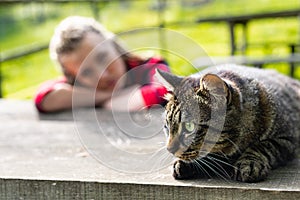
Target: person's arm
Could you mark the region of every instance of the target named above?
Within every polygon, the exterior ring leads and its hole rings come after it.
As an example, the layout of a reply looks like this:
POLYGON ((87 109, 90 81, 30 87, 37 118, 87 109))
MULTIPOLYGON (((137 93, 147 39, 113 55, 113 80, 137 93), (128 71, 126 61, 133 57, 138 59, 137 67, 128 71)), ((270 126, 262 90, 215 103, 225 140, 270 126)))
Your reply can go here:
POLYGON ((41 109, 45 112, 52 112, 70 109, 73 107, 85 107, 89 106, 100 105, 105 101, 111 97, 111 93, 99 92, 94 93, 96 92, 95 91, 87 88, 79 87, 74 87, 66 83, 60 83, 62 84, 57 84, 53 90, 46 95, 40 105, 41 109))
POLYGON ((119 91, 113 95, 111 99, 107 100, 103 105, 103 107, 110 110, 127 111, 137 111, 146 107, 145 102, 139 85, 135 85, 130 87, 129 87, 120 91, 119 91))
POLYGON ((120 92, 116 94, 110 99, 103 104, 104 108, 117 110, 122 111, 137 111, 144 108, 148 108, 154 105, 162 105, 165 101, 164 96, 167 92, 166 88, 157 82, 154 77, 156 67, 157 68, 164 71, 170 71, 166 64, 162 63, 156 64, 161 61, 153 58, 147 63, 151 69, 148 74, 150 81, 148 85, 141 86, 137 85, 124 89, 120 92))
POLYGON ((160 85, 156 84, 150 84, 141 87, 137 85, 127 88, 116 94, 112 96, 112 98, 107 101, 103 104, 104 108, 117 110, 120 111, 136 111, 156 105, 163 104, 161 103, 165 102, 164 97, 164 96, 167 92, 166 88, 160 85))

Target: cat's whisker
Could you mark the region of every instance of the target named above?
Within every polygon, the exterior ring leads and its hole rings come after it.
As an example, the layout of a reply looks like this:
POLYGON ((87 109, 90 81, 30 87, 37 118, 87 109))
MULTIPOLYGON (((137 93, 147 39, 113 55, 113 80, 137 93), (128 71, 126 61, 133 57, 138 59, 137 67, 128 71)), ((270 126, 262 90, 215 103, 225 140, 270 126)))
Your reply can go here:
POLYGON ((217 158, 210 156, 208 156, 206 157, 212 160, 214 160, 228 166, 234 168, 232 169, 237 169, 237 167, 229 163, 217 158))
POLYGON ((210 159, 214 159, 216 161, 212 161, 214 162, 217 161, 222 163, 233 168, 234 168, 236 167, 220 159, 216 158, 216 157, 226 158, 224 159, 228 160, 227 156, 222 152, 221 151, 222 155, 215 153, 210 152, 208 153, 205 151, 199 151, 202 152, 208 155, 205 156, 210 159), (209 155, 212 155, 217 156, 215 157, 209 155))
MULTIPOLYGON (((168 160, 172 160, 172 162, 175 158, 173 155, 167 152, 166 151, 163 155, 162 153, 161 160, 160 158, 161 163, 166 163, 168 160)), ((171 161, 170 162, 171 165, 171 161)))
POLYGON ((171 154, 166 151, 164 151, 165 147, 162 147, 156 151, 152 156, 148 158, 148 161, 152 161, 154 160, 151 170, 152 171, 154 171, 158 169, 163 167, 167 161, 173 157, 172 154, 171 154))
POLYGON ((241 151, 238 145, 230 139, 229 138, 225 138, 225 140, 229 141, 236 149, 241 155, 241 151))
POLYGON ((208 154, 220 156, 219 154, 211 152, 203 151, 198 151, 201 153, 207 154, 208 156, 208 154))
POLYGON ((221 151, 217 153, 210 153, 208 154, 214 155, 219 157, 224 158, 228 160, 229 159, 227 155, 222 151, 221 151), (221 154, 220 155, 220 153, 221 153, 221 154))
POLYGON ((202 151, 199 152, 203 152, 205 154, 210 155, 214 155, 218 157, 224 158, 228 160, 229 159, 227 155, 223 152, 221 151, 217 153, 202 151), (220 155, 221 152, 222 155, 220 155))
POLYGON ((157 156, 160 157, 165 156, 163 155, 168 155, 168 152, 166 151, 164 152, 165 147, 160 147, 162 148, 157 149, 154 153, 149 159, 149 160, 157 156))
MULTIPOLYGON (((223 174, 227 176, 228 179, 232 178, 231 177, 227 172, 222 165, 217 162, 220 162, 224 164, 228 164, 227 163, 223 161, 218 159, 214 159, 213 157, 207 156, 208 160, 209 159, 217 165, 216 168, 218 166, 221 172, 223 172, 223 174)), ((229 165, 231 166, 230 163, 229 165)))
POLYGON ((205 170, 205 168, 200 164, 203 162, 200 160, 195 160, 191 163, 195 164, 193 165, 196 166, 196 170, 201 173, 202 172, 203 172, 208 175, 208 177, 212 178, 211 177, 211 176, 207 170, 205 170), (201 163, 199 163, 200 161, 201 163))
POLYGON ((213 172, 218 176, 224 180, 228 180, 225 176, 221 174, 212 167, 216 167, 214 165, 207 160, 203 159, 200 159, 202 160, 198 160, 200 161, 206 166, 213 172))
POLYGON ((151 172, 162 169, 163 168, 168 166, 170 165, 166 165, 165 162, 166 160, 170 159, 170 155, 165 155, 165 156, 160 158, 156 161, 153 163, 151 170, 151 172))
POLYGON ((166 142, 162 141, 163 142, 159 142, 157 143, 165 147, 166 142))
POLYGON ((205 151, 201 150, 198 152, 198 155, 201 157, 199 158, 204 157, 206 156, 201 156, 201 154, 204 155, 208 155, 210 152, 205 151))

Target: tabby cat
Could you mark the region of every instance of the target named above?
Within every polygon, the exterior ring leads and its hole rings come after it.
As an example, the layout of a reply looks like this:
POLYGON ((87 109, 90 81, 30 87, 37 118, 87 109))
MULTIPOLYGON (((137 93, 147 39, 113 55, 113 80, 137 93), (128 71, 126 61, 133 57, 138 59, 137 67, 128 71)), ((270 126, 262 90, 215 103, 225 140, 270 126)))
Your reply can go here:
POLYGON ((266 70, 242 66, 230 65, 225 65, 212 68, 187 77, 181 77, 157 70, 156 76, 162 84, 166 86, 170 92, 166 97, 168 101, 165 113, 165 131, 168 136, 167 150, 180 159, 174 163, 173 172, 174 179, 187 179, 203 177, 219 176, 223 178, 246 182, 256 182, 266 179, 271 169, 285 164, 290 160, 294 158, 296 149, 299 145, 300 135, 300 82, 271 70, 266 70))

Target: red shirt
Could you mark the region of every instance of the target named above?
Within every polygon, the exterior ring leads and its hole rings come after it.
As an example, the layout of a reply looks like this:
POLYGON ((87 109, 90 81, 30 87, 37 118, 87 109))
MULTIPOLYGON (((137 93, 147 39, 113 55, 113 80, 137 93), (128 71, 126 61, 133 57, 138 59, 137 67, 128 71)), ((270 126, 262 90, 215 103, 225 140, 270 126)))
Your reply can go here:
MULTIPOLYGON (((164 71, 169 71, 169 67, 165 61, 158 57, 152 57, 145 62, 141 64, 136 62, 127 62, 127 69, 128 70, 127 77, 127 85, 137 84, 141 85, 140 89, 146 106, 149 107, 156 104, 162 104, 165 102, 163 97, 167 92, 166 88, 159 84, 154 82, 154 76, 156 68, 160 69, 164 71)), ((54 90, 56 85, 63 83, 67 83, 66 77, 62 77, 55 80, 51 80, 46 82, 42 84, 37 93, 34 99, 37 109, 41 112, 46 112, 42 108, 41 104, 47 95, 54 90)))

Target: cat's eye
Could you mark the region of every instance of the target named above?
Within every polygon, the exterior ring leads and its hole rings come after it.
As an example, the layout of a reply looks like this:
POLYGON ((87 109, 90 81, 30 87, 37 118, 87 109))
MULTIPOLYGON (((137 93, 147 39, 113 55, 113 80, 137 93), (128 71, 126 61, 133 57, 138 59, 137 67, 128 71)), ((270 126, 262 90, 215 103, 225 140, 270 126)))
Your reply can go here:
POLYGON ((186 122, 185 121, 184 126, 186 130, 186 131, 191 132, 193 132, 195 129, 195 124, 191 122, 186 122))
POLYGON ((183 130, 181 132, 181 138, 180 136, 181 142, 185 147, 189 147, 193 142, 195 137, 195 133, 196 125, 194 123, 190 122, 184 122, 183 124, 182 122, 183 130))

